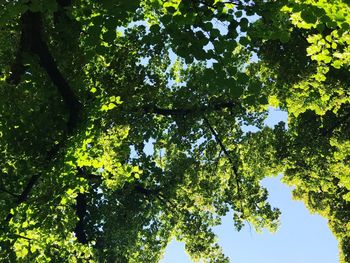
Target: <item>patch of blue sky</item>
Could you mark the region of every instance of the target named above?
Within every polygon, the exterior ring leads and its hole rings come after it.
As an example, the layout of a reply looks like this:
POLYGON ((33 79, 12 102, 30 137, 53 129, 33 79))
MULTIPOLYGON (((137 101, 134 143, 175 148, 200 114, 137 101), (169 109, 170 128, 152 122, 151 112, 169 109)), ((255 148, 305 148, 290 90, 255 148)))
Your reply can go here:
MULTIPOLYGON (((268 113, 267 117, 264 121, 264 125, 265 125, 272 128, 280 122, 282 122, 281 121, 285 123, 286 127, 288 127, 288 121, 287 123, 288 117, 288 115, 286 111, 281 110, 278 108, 269 107, 268 109, 268 113)), ((257 127, 252 125, 242 125, 241 127, 243 132, 245 133, 250 132, 257 132, 261 130, 257 127)))
MULTIPOLYGON (((268 178, 263 180, 263 185, 269 189, 269 201, 271 205, 280 209, 282 213, 281 218, 281 224, 277 233, 271 233, 267 231, 263 231, 263 233, 257 233, 247 225, 238 233, 234 228, 231 212, 222 219, 222 224, 214 228, 214 232, 218 235, 218 241, 225 253, 233 263, 255 263, 259 262, 266 263, 334 263, 339 262, 337 244, 337 242, 327 226, 327 221, 320 216, 309 213, 302 202, 292 200, 291 191, 292 189, 281 183, 279 178, 268 178)), ((185 252, 183 243, 173 240, 167 248, 163 259, 160 263, 193 263, 185 252)))

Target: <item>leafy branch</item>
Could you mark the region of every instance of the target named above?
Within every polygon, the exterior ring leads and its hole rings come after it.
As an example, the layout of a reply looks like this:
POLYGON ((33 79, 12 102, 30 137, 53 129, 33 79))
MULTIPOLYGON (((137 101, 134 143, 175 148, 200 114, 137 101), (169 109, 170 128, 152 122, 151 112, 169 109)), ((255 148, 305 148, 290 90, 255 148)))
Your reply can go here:
POLYGON ((228 160, 231 165, 232 170, 234 177, 235 175, 235 180, 236 184, 238 197, 240 201, 240 208, 243 215, 244 211, 242 201, 243 200, 241 186, 241 179, 239 175, 238 169, 236 165, 229 152, 225 146, 216 130, 212 126, 207 118, 208 117, 203 116, 203 119, 205 123, 208 127, 218 145, 219 145, 222 152, 224 153, 228 160))

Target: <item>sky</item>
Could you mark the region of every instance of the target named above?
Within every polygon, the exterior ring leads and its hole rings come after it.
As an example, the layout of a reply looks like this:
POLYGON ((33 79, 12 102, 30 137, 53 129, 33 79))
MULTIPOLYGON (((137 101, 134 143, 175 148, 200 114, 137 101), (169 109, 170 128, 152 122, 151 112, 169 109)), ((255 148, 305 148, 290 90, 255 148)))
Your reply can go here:
MULTIPOLYGON (((247 226, 239 232, 235 231, 231 213, 222 218, 222 225, 215 227, 214 231, 218 236, 218 241, 225 253, 230 259, 232 263, 335 263, 339 262, 337 244, 336 240, 330 231, 327 225, 327 220, 318 215, 312 214, 308 211, 302 202, 298 201, 292 200, 291 188, 281 183, 280 176, 276 178, 267 178, 262 181, 262 185, 266 187, 269 191, 269 201, 271 205, 280 209, 282 213, 281 218, 281 224, 278 231, 273 234, 266 231, 261 234, 256 233, 254 230, 247 226)), ((163 259, 160 263, 192 263, 189 257, 184 251, 184 244, 174 240, 168 245, 163 259)), ((265 125, 272 126, 281 120, 286 121, 287 117, 286 113, 276 109, 271 108, 265 125)), ((249 126, 245 130, 252 130, 249 126)))

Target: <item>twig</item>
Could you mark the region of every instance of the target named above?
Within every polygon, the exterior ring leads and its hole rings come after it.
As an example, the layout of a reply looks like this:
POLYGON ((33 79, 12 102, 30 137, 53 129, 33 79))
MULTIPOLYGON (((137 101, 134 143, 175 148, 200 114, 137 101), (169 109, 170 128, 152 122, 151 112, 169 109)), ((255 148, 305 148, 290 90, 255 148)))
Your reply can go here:
POLYGON ((0 187, 0 192, 3 192, 8 194, 15 198, 19 198, 19 195, 13 193, 9 191, 3 187, 0 187))

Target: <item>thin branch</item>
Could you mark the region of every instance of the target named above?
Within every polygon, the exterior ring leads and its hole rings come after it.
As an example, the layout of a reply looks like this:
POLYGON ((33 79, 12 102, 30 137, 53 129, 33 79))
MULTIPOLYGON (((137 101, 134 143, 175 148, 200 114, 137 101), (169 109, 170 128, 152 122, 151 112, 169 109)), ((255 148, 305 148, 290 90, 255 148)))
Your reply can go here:
POLYGON ((27 240, 31 240, 29 241, 33 240, 35 241, 37 240, 33 238, 29 238, 25 236, 13 233, 11 233, 7 231, 8 230, 4 227, 0 227, 0 231, 3 231, 8 233, 5 233, 5 235, 12 236, 19 238, 25 239, 27 240))
POLYGON ((235 177, 236 184, 238 197, 240 201, 241 211, 243 215, 244 212, 242 202, 243 198, 242 197, 241 185, 241 180, 239 175, 238 170, 230 154, 220 138, 219 134, 216 131, 210 123, 208 119, 204 116, 203 115, 203 119, 206 124, 214 137, 216 142, 217 142, 221 149, 224 153, 229 161, 229 162, 231 165, 232 170, 233 174, 235 177))
POLYGON ((13 193, 9 191, 3 187, 0 187, 0 192, 3 192, 8 194, 15 198, 19 198, 19 195, 13 193))
MULTIPOLYGON (((26 201, 29 197, 29 195, 34 186, 39 179, 41 177, 42 173, 38 173, 31 176, 21 194, 17 197, 16 206, 18 206, 26 201)), ((58 152, 60 148, 61 144, 57 144, 47 153, 47 157, 46 158, 47 162, 51 161, 58 152)), ((9 222, 14 215, 10 212, 7 216, 5 220, 5 222, 9 222)))
MULTIPOLYGON (((17 197, 16 206, 18 206, 27 200, 29 196, 30 191, 31 191, 35 184, 37 182, 41 175, 40 173, 36 174, 35 174, 30 178, 21 194, 18 196, 17 197)), ((6 218, 5 221, 8 222, 13 218, 14 214, 10 213, 9 213, 6 218)))
POLYGON ((30 34, 28 29, 28 25, 26 20, 26 16, 23 14, 20 19, 21 28, 20 39, 17 49, 14 61, 10 68, 10 75, 7 80, 7 82, 15 86, 19 84, 21 80, 22 75, 24 74, 27 67, 23 65, 23 56, 24 52, 28 52, 30 49, 30 45, 29 38, 28 38, 30 34))
POLYGON ((142 108, 144 112, 149 113, 166 116, 182 116, 192 114, 202 114, 206 112, 215 111, 221 111, 221 110, 233 108, 239 106, 239 105, 232 101, 228 101, 226 102, 222 102, 198 107, 184 108, 176 108, 172 109, 166 108, 161 108, 155 105, 147 105, 143 107, 142 108))
POLYGON ((34 239, 26 237, 27 236, 23 236, 18 234, 11 233, 9 234, 18 238, 25 239, 30 241, 34 240, 34 239))

